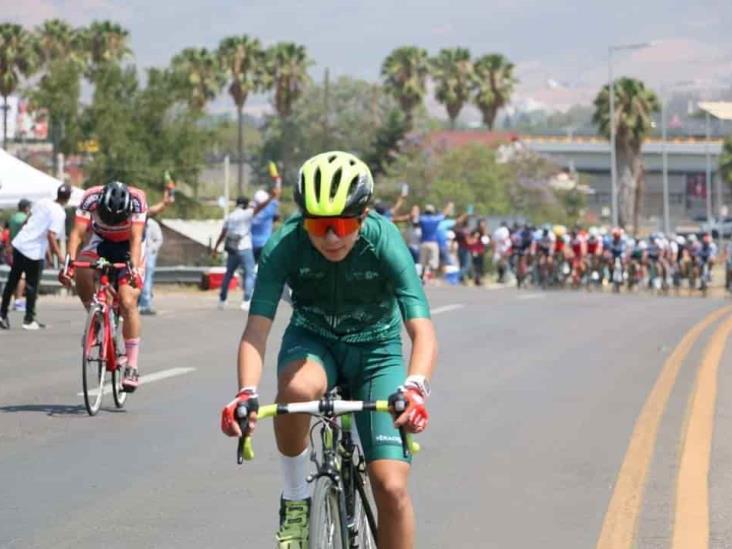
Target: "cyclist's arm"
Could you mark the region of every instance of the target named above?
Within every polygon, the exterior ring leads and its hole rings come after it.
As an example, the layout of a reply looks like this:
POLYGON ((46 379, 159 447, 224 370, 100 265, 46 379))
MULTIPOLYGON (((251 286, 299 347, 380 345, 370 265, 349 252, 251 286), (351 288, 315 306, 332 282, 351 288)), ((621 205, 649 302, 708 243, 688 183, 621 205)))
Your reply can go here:
POLYGON ((78 250, 83 240, 89 224, 89 220, 77 216, 70 233, 67 249, 67 253, 72 259, 76 259, 78 250))
POLYGON ((239 389, 246 387, 256 387, 260 382, 267 339, 272 325, 272 320, 266 317, 258 315, 251 315, 248 319, 246 327, 240 341, 237 364, 239 389))
POLYGON ((422 375, 431 379, 437 357, 437 341, 432 321, 428 318, 415 318, 410 320, 405 321, 406 330, 412 342, 412 346, 408 370, 408 375, 422 375))
POLYGON ((130 261, 133 268, 139 268, 142 264, 141 246, 144 230, 144 223, 137 223, 133 222, 130 231, 131 231, 130 238, 130 261))

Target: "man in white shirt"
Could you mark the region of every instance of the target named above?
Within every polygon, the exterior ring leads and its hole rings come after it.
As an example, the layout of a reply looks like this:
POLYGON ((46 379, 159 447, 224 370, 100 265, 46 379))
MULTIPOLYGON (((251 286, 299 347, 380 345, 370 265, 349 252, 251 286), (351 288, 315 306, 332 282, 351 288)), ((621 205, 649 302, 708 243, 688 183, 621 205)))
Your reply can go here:
POLYGON ((66 214, 64 208, 71 195, 71 187, 65 183, 58 188, 56 202, 49 199, 39 200, 33 205, 30 216, 21 230, 12 241, 13 255, 13 265, 3 293, 0 309, 0 328, 9 330, 10 326, 7 316, 10 300, 22 274, 25 274, 26 284, 26 310, 22 327, 27 330, 36 330, 46 327, 35 320, 35 305, 43 262, 49 245, 52 253, 62 262, 62 256, 57 240, 64 234, 66 214))
POLYGON ((250 203, 249 198, 241 197, 237 199, 237 208, 226 218, 224 225, 213 249, 213 254, 216 255, 221 242, 224 241, 224 248, 228 255, 226 272, 222 282, 219 298, 219 308, 223 310, 228 295, 229 285, 237 269, 241 267, 243 271, 242 276, 244 295, 241 310, 248 310, 254 286, 254 274, 255 264, 252 245, 251 229, 252 219, 257 213, 266 207, 273 198, 278 198, 281 192, 276 186, 265 200, 250 203))

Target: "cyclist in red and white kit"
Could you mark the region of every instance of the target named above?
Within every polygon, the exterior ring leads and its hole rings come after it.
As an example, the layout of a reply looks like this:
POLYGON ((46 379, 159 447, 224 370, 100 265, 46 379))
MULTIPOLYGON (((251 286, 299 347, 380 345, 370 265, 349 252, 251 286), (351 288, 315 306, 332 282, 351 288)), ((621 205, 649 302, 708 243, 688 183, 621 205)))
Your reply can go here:
MULTIPOLYGON (((100 256, 112 262, 129 262, 131 269, 120 272, 118 277, 120 310, 124 320, 123 329, 127 362, 124 366, 123 386, 126 392, 133 392, 138 386, 138 360, 141 326, 137 305, 144 278, 144 229, 148 208, 144 191, 115 181, 103 186, 92 187, 86 191, 76 212, 75 221, 68 243, 68 257, 80 261, 96 261, 100 256), (80 252, 78 247, 85 242, 80 252)), ((67 286, 75 279, 77 292, 84 306, 88 308, 93 298, 95 283, 95 273, 94 269, 68 267, 63 268, 58 278, 67 286)))

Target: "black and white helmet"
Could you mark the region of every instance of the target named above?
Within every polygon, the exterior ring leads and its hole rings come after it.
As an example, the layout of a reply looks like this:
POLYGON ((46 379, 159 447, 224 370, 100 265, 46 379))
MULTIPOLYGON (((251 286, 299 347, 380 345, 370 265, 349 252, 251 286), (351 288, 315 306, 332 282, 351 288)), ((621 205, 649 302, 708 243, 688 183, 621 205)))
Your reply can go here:
POLYGON ((102 222, 108 225, 118 225, 130 218, 132 211, 132 202, 130 193, 126 184, 118 181, 114 181, 105 185, 99 202, 98 213, 102 222))

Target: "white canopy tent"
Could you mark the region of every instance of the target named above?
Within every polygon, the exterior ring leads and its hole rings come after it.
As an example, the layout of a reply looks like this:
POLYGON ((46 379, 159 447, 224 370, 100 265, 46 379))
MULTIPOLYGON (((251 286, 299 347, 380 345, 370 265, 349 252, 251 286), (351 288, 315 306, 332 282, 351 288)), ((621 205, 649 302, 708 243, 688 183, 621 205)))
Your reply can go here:
MULTIPOLYGON (((33 202, 43 198, 55 198, 57 189, 62 182, 38 170, 0 148, 0 209, 16 208, 20 199, 25 198, 33 202)), ((69 205, 74 206, 78 205, 83 194, 83 189, 74 187, 69 205)))

